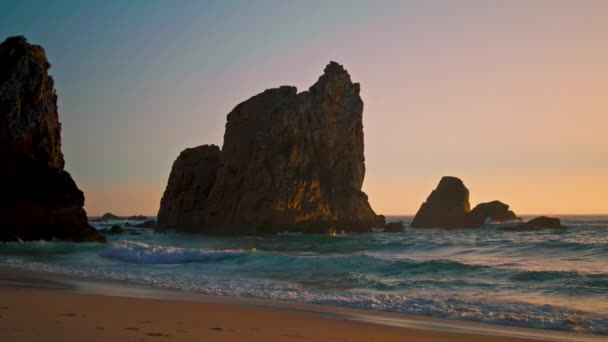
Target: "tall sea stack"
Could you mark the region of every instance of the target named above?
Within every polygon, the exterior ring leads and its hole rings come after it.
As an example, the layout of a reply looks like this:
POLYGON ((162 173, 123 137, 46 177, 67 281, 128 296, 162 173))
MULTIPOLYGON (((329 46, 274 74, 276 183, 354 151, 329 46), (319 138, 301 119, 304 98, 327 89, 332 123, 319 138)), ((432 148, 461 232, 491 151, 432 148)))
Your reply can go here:
MULTIPOLYGON (((286 86, 267 90, 238 105, 228 114, 223 146, 217 163, 191 162, 186 164, 201 166, 196 170, 183 171, 181 156, 176 160, 162 201, 158 219, 158 226, 214 233, 272 233, 286 230, 319 233, 338 231, 370 231, 372 227, 384 227, 383 219, 375 214, 370 205, 366 194, 361 191, 365 172, 363 126, 362 122, 363 102, 359 94, 360 85, 352 82, 347 71, 339 63, 331 62, 317 82, 306 91, 298 93, 296 87, 286 86), (214 174, 214 182, 208 193, 200 187, 181 186, 202 174, 214 174), (170 216, 170 212, 184 212, 183 206, 196 209, 196 213, 170 216), (192 201, 183 198, 196 199, 196 205, 192 206, 192 201)), ((208 155, 208 151, 200 150, 197 155, 203 160, 208 155)), ((210 177, 204 177, 203 187, 207 188, 210 177)))
POLYGON ((52 239, 54 238, 73 241, 102 241, 103 237, 88 224, 86 214, 83 208, 84 196, 71 177, 64 169, 64 159, 61 150, 61 128, 57 108, 57 96, 55 92, 53 79, 46 72, 51 67, 47 61, 44 49, 39 46, 29 44, 23 36, 7 38, 0 46, 0 189, 0 240, 4 241, 52 239))

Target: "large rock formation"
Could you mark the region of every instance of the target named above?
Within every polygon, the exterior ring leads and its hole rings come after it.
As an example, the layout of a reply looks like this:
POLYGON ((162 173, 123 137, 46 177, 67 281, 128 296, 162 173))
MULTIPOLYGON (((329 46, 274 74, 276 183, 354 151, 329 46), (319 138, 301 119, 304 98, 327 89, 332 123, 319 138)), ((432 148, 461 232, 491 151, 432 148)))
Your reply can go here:
MULTIPOLYGON (((309 232, 354 231, 369 231, 373 227, 384 227, 384 220, 376 215, 370 206, 366 194, 361 191, 365 172, 362 115, 363 103, 359 95, 359 84, 352 82, 348 73, 341 65, 331 61, 317 82, 306 91, 298 93, 295 87, 285 86, 267 90, 238 105, 228 114, 220 165, 212 188, 208 192, 201 189, 196 192, 181 186, 173 173, 187 173, 178 165, 181 155, 174 165, 159 213, 159 227, 188 227, 198 231, 224 233, 265 233, 289 230, 309 232), (181 196, 197 202, 190 215, 182 215, 184 205, 175 200, 181 196), (167 211, 175 213, 171 219, 165 219, 167 211)), ((207 173, 210 165, 195 167, 197 173, 207 173)))
POLYGON ((207 199, 215 183, 220 163, 220 157, 221 153, 219 147, 215 145, 204 145, 182 151, 172 167, 167 186, 161 201, 157 226, 162 227, 171 227, 186 230, 198 230, 206 220, 207 214, 207 199))
POLYGON ((443 177, 440 181, 436 189, 432 191, 425 203, 424 202, 412 221, 411 226, 417 228, 433 228, 437 227, 446 228, 459 228, 465 226, 467 215, 470 210, 469 197, 469 191, 461 180, 455 177, 443 177))
POLYGON ((0 44, 0 189, 0 241, 51 239, 55 238, 76 241, 100 241, 104 238, 87 223, 87 217, 83 208, 84 196, 70 176, 64 169, 64 159, 61 150, 61 125, 58 118, 57 101, 53 80, 46 71, 50 68, 43 47, 28 44, 24 37, 10 37, 0 44))
POLYGON ((509 210, 509 206, 499 201, 495 201, 479 204, 472 210, 470 210, 469 197, 469 191, 461 180, 455 177, 443 177, 437 187, 422 205, 410 225, 415 228, 478 228, 488 221, 495 222, 503 222, 517 220, 519 219, 514 212, 509 210))

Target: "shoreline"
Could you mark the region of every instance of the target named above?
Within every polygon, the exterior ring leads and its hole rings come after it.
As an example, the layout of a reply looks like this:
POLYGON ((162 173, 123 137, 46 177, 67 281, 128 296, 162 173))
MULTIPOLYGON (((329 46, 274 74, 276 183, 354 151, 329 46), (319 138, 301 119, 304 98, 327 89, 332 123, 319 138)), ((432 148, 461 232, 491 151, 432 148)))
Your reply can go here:
MULTIPOLYGON (((341 339, 350 340, 365 340, 364 336, 379 338, 383 340, 391 340, 395 337, 415 336, 419 341, 485 340, 491 337, 493 341, 600 341, 605 337, 566 332, 496 325, 484 323, 333 306, 253 298, 233 297, 184 292, 114 281, 84 279, 49 273, 27 271, 7 266, 0 266, 0 307, 5 307, 10 302, 9 309, 0 310, 0 339, 4 339, 3 335, 11 340, 18 337, 5 335, 12 326, 6 324, 10 307, 29 306, 30 298, 36 298, 36 303, 51 301, 43 306, 65 306, 64 310, 78 302, 82 316, 96 316, 95 305, 87 307, 88 303, 111 303, 112 311, 123 311, 128 316, 144 315, 157 311, 158 305, 173 313, 172 317, 194 311, 197 317, 216 318, 214 312, 226 313, 226 317, 217 324, 230 324, 239 326, 228 329, 243 331, 242 322, 232 322, 228 317, 256 317, 272 326, 272 322, 288 331, 296 331, 301 328, 303 321, 323 326, 341 339), (353 330, 366 330, 354 334, 353 330)), ((171 337, 178 340, 190 340, 187 338, 200 338, 205 332, 214 334, 213 340, 230 340, 236 336, 218 335, 221 330, 206 329, 197 335, 174 334, 178 329, 173 329, 171 334, 149 335, 171 337)), ((44 313, 28 308, 29 314, 36 316, 31 319, 42 324, 37 329, 45 329, 45 321, 57 323, 57 317, 37 317, 44 313)), ((254 340, 259 337, 282 340, 290 336, 273 334, 273 329, 262 329, 266 332, 259 336, 238 337, 254 340)), ((127 335, 115 334, 112 338, 127 339, 137 330, 126 330, 127 335)), ((68 326, 66 332, 73 333, 82 328, 68 326)), ((88 332, 93 338, 100 331, 92 330, 88 332)), ((313 339, 326 338, 330 335, 317 335, 313 339)), ((189 331, 196 330, 197 324, 193 323, 189 331)), ((117 333, 125 333, 124 329, 116 328, 117 333)), ((55 336, 60 340, 67 336, 55 336)), ((108 316, 97 319, 108 320, 108 316)))

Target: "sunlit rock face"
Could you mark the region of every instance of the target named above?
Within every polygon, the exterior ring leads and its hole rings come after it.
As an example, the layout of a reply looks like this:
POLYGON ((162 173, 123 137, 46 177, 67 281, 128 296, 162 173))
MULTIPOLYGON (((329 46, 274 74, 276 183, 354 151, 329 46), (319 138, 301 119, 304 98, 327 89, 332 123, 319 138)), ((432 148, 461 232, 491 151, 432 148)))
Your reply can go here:
POLYGON ((480 227, 487 222, 502 222, 520 220, 511 209, 510 211, 508 205, 499 201, 495 201, 479 204, 472 210, 470 210, 469 195, 469 191, 461 180, 455 177, 443 177, 436 188, 422 205, 410 225, 415 228, 476 228, 480 227))
MULTIPOLYGON (((365 172, 362 116, 363 103, 359 94, 359 84, 352 82, 349 73, 340 65, 332 61, 317 82, 306 91, 298 93, 295 87, 285 86, 267 90, 238 105, 228 114, 220 165, 215 182, 205 202, 204 218, 197 219, 197 230, 221 233, 269 233, 287 230, 309 232, 356 231, 369 231, 373 227, 384 227, 384 220, 376 215, 369 204, 366 194, 361 191, 365 172)), ((160 212, 164 211, 165 202, 163 198, 160 212)))
POLYGON ((61 148, 61 125, 58 118, 57 101, 53 80, 46 72, 50 67, 42 47, 29 44, 24 37, 9 37, 0 46, 0 164, 0 239, 4 241, 51 239, 55 238, 76 241, 100 241, 104 238, 88 225, 86 213, 83 208, 84 196, 68 173, 64 170, 64 160, 61 148))

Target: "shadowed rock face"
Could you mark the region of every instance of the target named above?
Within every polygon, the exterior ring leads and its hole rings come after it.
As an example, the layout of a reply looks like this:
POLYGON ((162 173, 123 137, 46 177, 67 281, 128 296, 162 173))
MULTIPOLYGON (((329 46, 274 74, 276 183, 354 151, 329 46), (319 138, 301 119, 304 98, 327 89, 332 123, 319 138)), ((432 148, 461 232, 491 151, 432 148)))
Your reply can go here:
POLYGON ((391 223, 387 223, 384 229, 384 232, 387 233, 396 233, 405 232, 405 226, 403 222, 389 222, 391 223))
POLYGON ((514 221, 519 219, 514 212, 510 210, 508 205, 499 201, 493 201, 491 202, 483 203, 479 204, 468 214, 467 223, 470 226, 477 227, 483 225, 487 219, 493 222, 499 222, 514 221))
MULTIPOLYGON (((285 86, 267 90, 238 105, 228 115, 220 165, 215 183, 207 197, 202 193, 195 196, 205 206, 188 224, 200 231, 224 233, 267 233, 288 230, 309 232, 354 231, 369 231, 374 226, 383 227, 385 222, 373 212, 366 196, 361 190, 365 172, 362 116, 363 103, 359 95, 359 84, 352 82, 348 73, 341 65, 331 61, 317 82, 306 91, 298 94, 295 87, 285 86)), ((161 213, 175 201, 163 199, 159 216, 159 226, 181 226, 185 219, 177 215, 173 224, 160 222, 161 213)))
POLYGON ((174 163, 171 171, 167 187, 164 193, 158 215, 158 226, 178 228, 184 230, 196 230, 205 222, 207 214, 207 198, 216 180, 221 154, 219 147, 215 145, 204 145, 193 148, 189 148, 183 151, 174 163))
POLYGON ((469 191, 461 180, 455 177, 443 177, 435 190, 430 194, 425 203, 423 203, 413 220, 411 226, 417 228, 431 228, 435 227, 450 228, 455 228, 464 227, 466 222, 466 216, 470 210, 469 197, 469 191))
POLYGON ((53 80, 46 71, 50 68, 43 47, 28 44, 24 37, 10 37, 0 44, 0 164, 0 239, 4 241, 50 239, 54 238, 77 241, 104 240, 96 230, 88 225, 86 214, 83 208, 84 196, 68 173, 64 169, 64 161, 61 149, 61 125, 59 121, 53 80))
POLYGON ((506 227, 502 230, 511 231, 539 230, 542 229, 555 229, 568 228, 563 226, 560 219, 550 217, 542 216, 533 219, 529 221, 512 227, 506 227))

